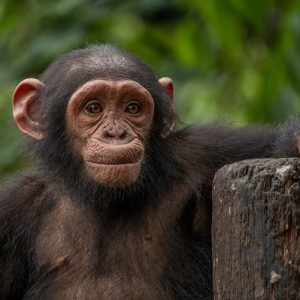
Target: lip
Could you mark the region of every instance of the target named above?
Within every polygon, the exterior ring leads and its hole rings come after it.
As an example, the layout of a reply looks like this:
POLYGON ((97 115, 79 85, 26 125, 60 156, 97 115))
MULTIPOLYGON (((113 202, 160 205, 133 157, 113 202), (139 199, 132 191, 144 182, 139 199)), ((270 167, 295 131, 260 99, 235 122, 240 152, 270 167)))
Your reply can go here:
POLYGON ((123 148, 127 148, 134 144, 136 141, 140 141, 139 140, 136 136, 132 136, 126 140, 122 142, 121 142, 118 140, 112 140, 109 142, 106 140, 101 139, 103 138, 96 139, 98 138, 92 138, 91 140, 95 142, 97 144, 100 142, 104 144, 107 149, 112 148, 110 149, 114 149, 117 147, 121 149, 123 148))
POLYGON ((94 161, 86 160, 87 163, 92 165, 96 165, 101 167, 102 166, 130 166, 139 165, 141 163, 141 159, 135 162, 129 163, 99 163, 94 161))
POLYGON ((139 149, 139 151, 123 151, 119 148, 118 151, 112 150, 108 151, 108 149, 105 149, 105 152, 99 153, 93 153, 93 155, 90 155, 84 158, 85 161, 89 163, 100 165, 130 165, 138 163, 142 163, 141 162, 143 158, 144 151, 140 151, 143 149, 139 149))
POLYGON ((99 139, 100 141, 108 147, 116 147, 114 146, 123 147, 121 146, 129 147, 127 146, 135 142, 136 139, 137 141, 137 137, 135 136, 131 136, 133 137, 130 137, 123 141, 115 140, 111 140, 109 143, 107 140, 99 139))

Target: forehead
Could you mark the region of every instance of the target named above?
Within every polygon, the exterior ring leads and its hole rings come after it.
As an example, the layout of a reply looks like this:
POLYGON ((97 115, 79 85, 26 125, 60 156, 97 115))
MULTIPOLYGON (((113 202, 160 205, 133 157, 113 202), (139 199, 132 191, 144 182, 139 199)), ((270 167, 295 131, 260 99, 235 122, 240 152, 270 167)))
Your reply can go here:
POLYGON ((94 79, 96 80, 92 80, 85 83, 76 90, 72 96, 71 99, 80 97, 93 92, 101 92, 103 93, 111 91, 117 91, 121 93, 123 92, 126 93, 139 93, 151 98, 150 92, 137 82, 132 80, 112 80, 98 79, 94 79))

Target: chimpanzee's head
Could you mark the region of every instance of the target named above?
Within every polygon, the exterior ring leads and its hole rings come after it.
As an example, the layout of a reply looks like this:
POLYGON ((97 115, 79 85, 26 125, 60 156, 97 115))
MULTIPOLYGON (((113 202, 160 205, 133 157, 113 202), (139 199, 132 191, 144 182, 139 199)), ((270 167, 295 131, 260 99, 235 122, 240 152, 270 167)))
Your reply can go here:
POLYGON ((78 169, 93 181, 103 186, 118 188, 128 186, 136 182, 140 174, 145 158, 147 145, 151 139, 163 139, 167 137, 174 123, 175 117, 175 111, 173 101, 173 85, 171 79, 167 78, 157 79, 152 70, 134 56, 109 45, 100 45, 74 51, 59 58, 46 70, 39 80, 31 78, 23 80, 16 88, 13 98, 13 110, 15 121, 20 129, 34 140, 34 151, 46 166, 62 172, 78 173, 78 169))

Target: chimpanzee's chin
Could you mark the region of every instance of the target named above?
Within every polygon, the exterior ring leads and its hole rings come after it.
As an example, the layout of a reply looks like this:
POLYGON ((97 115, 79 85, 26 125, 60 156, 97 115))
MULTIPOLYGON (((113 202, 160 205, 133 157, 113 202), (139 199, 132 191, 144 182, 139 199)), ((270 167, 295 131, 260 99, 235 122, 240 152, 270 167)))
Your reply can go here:
POLYGON ((91 163, 87 162, 86 167, 88 173, 91 179, 103 186, 110 188, 125 188, 135 183, 139 176, 141 167, 141 163, 139 162, 131 164, 122 164, 108 165, 91 163))

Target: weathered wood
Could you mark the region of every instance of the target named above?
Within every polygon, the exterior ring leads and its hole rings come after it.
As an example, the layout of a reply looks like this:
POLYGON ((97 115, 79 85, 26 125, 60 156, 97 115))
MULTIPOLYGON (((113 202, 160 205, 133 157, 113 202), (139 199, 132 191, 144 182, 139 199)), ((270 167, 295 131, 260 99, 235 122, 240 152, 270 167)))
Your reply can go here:
POLYGON ((256 299, 277 300, 295 300, 300 299, 300 159, 264 159, 262 160, 249 160, 226 166, 219 170, 215 177, 213 189, 213 218, 212 233, 213 237, 214 299, 219 300, 252 300, 256 299))

